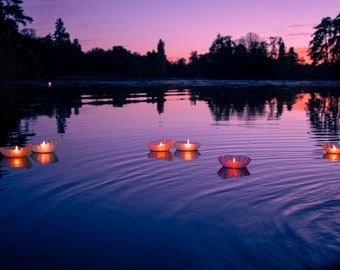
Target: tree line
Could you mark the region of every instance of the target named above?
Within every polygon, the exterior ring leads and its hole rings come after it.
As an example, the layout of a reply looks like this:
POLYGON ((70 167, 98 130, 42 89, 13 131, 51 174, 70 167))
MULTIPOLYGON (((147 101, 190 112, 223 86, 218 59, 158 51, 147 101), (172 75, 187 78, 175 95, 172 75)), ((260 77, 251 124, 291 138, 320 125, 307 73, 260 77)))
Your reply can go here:
POLYGON ((149 51, 144 55, 130 51, 122 46, 114 46, 110 49, 94 48, 84 53, 77 38, 72 41, 61 18, 56 19, 54 33, 43 37, 37 37, 34 29, 25 27, 34 20, 25 14, 21 6, 23 2, 22 0, 0 0, 0 79, 17 78, 39 78, 49 76, 105 76, 121 78, 150 78, 183 77, 191 78, 200 77, 214 79, 340 79, 340 13, 336 18, 324 17, 320 23, 314 27, 315 31, 309 44, 308 54, 312 61, 311 65, 299 58, 293 47, 287 48, 282 38, 278 36, 265 39, 256 34, 251 32, 236 40, 229 36, 218 34, 207 52, 203 54, 192 51, 188 60, 182 58, 174 62, 168 61, 165 51, 165 42, 160 38, 156 50, 149 51))

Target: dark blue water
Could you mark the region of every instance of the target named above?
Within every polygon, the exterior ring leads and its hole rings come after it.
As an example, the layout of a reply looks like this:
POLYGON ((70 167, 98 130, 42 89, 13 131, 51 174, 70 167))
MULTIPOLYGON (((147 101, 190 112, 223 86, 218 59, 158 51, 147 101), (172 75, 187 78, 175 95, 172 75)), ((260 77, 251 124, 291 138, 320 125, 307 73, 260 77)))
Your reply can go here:
POLYGON ((6 86, 17 89, 10 115, 2 110, 2 119, 7 135, 2 131, 3 145, 37 143, 46 139, 59 139, 59 146, 47 164, 40 164, 38 156, 28 155, 22 168, 9 158, 0 157, 0 240, 0 269, 330 269, 340 267, 340 157, 326 155, 321 144, 339 140, 339 90, 336 82, 232 82, 182 81, 163 82, 105 83, 79 81, 75 82, 54 82, 51 89, 39 84, 28 86, 24 92, 19 86, 6 86), (166 154, 150 153, 146 143, 163 138, 198 141, 203 145, 194 154, 178 152, 173 148, 166 154), (225 154, 246 155, 253 159, 246 169, 234 172, 220 166, 216 156, 225 154))

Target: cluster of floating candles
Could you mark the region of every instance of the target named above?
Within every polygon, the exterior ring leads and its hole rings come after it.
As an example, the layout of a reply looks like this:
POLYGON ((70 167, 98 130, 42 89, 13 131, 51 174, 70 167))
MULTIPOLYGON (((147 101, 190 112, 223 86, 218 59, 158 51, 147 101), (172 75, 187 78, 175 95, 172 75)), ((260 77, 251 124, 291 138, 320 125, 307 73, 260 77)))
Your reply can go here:
POLYGON ((31 167, 31 165, 27 165, 29 162, 28 155, 32 150, 32 156, 31 154, 32 159, 36 161, 41 164, 46 164, 54 162, 57 160, 54 152, 58 144, 58 140, 45 140, 38 144, 29 144, 23 147, 16 146, 12 147, 0 147, 0 151, 3 156, 8 159, 4 161, 8 166, 13 167, 31 167))
POLYGON ((156 140, 148 143, 148 146, 151 151, 150 152, 148 156, 151 157, 166 159, 171 160, 173 159, 173 155, 170 151, 170 149, 174 146, 177 151, 173 154, 176 156, 184 160, 192 160, 198 157, 199 156, 198 149, 201 145, 201 144, 196 142, 192 142, 188 139, 185 141, 175 141, 171 139, 163 139, 161 140, 156 140))
MULTIPOLYGON (((153 157, 162 158, 170 160, 172 159, 172 155, 169 151, 173 145, 176 150, 175 155, 185 160, 192 160, 196 158, 200 155, 198 150, 201 144, 197 142, 193 142, 188 139, 185 141, 176 141, 169 139, 164 139, 160 140, 156 140, 148 143, 148 146, 151 151, 148 157, 153 157), (163 153, 167 153, 166 155, 163 153)), ((236 155, 226 155, 218 157, 218 159, 223 167, 237 169, 244 168, 250 163, 251 159, 248 157, 236 155)))
POLYGON ((175 141, 171 139, 164 139, 160 140, 156 140, 148 143, 148 146, 151 151, 157 151, 155 152, 164 151, 169 151, 173 145, 177 149, 175 150, 184 151, 197 151, 201 144, 196 142, 192 142, 188 139, 185 141, 175 141))

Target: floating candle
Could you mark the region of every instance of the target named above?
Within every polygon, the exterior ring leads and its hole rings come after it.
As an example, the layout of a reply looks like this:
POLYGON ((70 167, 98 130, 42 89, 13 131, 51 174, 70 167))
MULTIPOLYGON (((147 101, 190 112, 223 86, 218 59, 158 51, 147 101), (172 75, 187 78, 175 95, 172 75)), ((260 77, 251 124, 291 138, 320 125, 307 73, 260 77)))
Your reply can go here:
POLYGON ((159 140, 153 141, 148 143, 148 146, 151 151, 169 151, 172 146, 173 146, 174 142, 173 140, 169 139, 161 139, 163 140, 159 140))
POLYGON ((20 147, 16 146, 14 148, 12 147, 0 147, 0 152, 6 157, 14 158, 18 158, 27 156, 30 151, 31 151, 32 145, 30 144, 24 147, 20 147))
POLYGON ((183 151, 194 151, 198 150, 198 149, 201 145, 200 143, 194 142, 190 142, 188 138, 187 141, 177 141, 174 143, 174 147, 178 150, 183 151))
POLYGON ((325 143, 327 144, 323 144, 323 147, 326 152, 330 154, 340 154, 340 144, 338 143, 325 143))
POLYGON ((234 169, 244 168, 249 164, 251 160, 249 157, 238 155, 223 155, 225 156, 221 156, 217 157, 218 161, 220 162, 223 167, 230 168, 236 168, 234 169))
POLYGON ((54 152, 58 144, 58 141, 56 140, 46 140, 39 144, 36 144, 32 146, 32 151, 36 153, 50 153, 54 152))

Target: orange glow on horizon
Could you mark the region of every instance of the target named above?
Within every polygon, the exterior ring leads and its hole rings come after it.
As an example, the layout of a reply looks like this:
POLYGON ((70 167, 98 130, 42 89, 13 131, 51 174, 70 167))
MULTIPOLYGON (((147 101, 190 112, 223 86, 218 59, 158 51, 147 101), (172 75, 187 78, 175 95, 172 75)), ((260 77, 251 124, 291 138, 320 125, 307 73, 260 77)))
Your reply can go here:
POLYGON ((298 55, 299 59, 303 59, 305 64, 311 64, 312 62, 312 61, 308 55, 308 47, 303 47, 305 48, 294 48, 295 51, 298 55))

